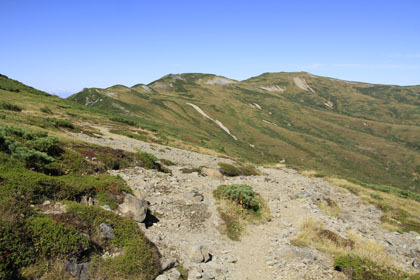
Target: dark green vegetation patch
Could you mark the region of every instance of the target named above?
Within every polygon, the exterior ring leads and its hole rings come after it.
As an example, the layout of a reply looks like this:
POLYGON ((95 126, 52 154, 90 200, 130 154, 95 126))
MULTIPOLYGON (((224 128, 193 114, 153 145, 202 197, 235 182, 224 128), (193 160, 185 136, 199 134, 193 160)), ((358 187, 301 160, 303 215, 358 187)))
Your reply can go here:
POLYGON ((107 205, 115 210, 125 192, 130 194, 131 190, 122 179, 106 174, 106 170, 132 166, 143 166, 147 168, 161 168, 153 155, 145 153, 132 153, 79 143, 64 143, 42 131, 29 130, 18 127, 7 126, 0 129, 0 279, 19 279, 23 277, 22 271, 26 272, 25 276, 29 279, 40 277, 49 270, 49 263, 58 262, 63 265, 69 258, 76 257, 92 263, 91 274, 109 279, 154 279, 160 270, 157 250, 144 236, 136 223, 97 207, 87 207, 77 203, 83 196, 92 197, 102 205, 107 205), (111 242, 105 241, 99 237, 98 225, 103 222, 110 224, 113 228, 116 236, 111 242), (104 260, 99 255, 115 248, 120 248, 125 251, 120 257, 104 260), (62 204, 65 199, 66 211, 43 214, 41 210, 50 205, 62 204), (52 201, 46 206, 40 205, 47 200, 52 201))
POLYGON ((223 175, 230 176, 241 176, 239 175, 248 176, 258 175, 260 174, 257 169, 253 166, 247 165, 249 166, 237 166, 230 164, 221 162, 219 163, 218 163, 220 170, 220 171, 223 175))
POLYGON ((263 201, 259 194, 255 192, 251 186, 243 184, 239 185, 220 185, 212 192, 217 201, 217 209, 224 223, 221 231, 227 235, 231 239, 237 241, 239 240, 246 227, 247 223, 253 222, 254 223, 261 223, 269 220, 269 210, 267 205, 263 201))
POLYGON ((352 280, 364 280, 368 279, 375 280, 420 280, 420 275, 410 275, 406 273, 396 269, 379 265, 374 263, 367 259, 362 258, 355 254, 351 253, 349 254, 340 256, 336 258, 334 263, 336 270, 341 271, 352 280))
POLYGON ((237 203, 246 209, 252 209, 257 212, 261 206, 261 202, 256 193, 251 186, 244 184, 236 184, 232 185, 222 185, 217 188, 213 193, 216 199, 228 199, 233 201, 237 203))
POLYGON ((6 110, 20 112, 24 109, 23 108, 17 105, 11 103, 5 102, 0 102, 0 108, 6 110))

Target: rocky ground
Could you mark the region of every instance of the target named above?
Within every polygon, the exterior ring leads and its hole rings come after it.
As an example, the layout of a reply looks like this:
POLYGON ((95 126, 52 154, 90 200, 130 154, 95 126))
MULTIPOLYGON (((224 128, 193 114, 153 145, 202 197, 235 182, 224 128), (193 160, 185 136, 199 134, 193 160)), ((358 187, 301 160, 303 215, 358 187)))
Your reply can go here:
POLYGON ((411 272, 420 272, 420 266, 417 257, 420 250, 420 235, 413 232, 401 234, 383 229, 379 219, 382 213, 372 205, 365 205, 359 201, 358 197, 319 178, 307 178, 290 169, 260 168, 262 176, 234 177, 222 177, 215 170, 217 162, 229 160, 154 144, 150 144, 115 135, 105 134, 102 138, 95 138, 80 134, 75 135, 85 141, 131 151, 138 149, 154 153, 160 158, 173 160, 177 165, 169 167, 173 174, 165 174, 139 168, 132 168, 111 172, 124 178, 136 196, 149 202, 149 210, 155 217, 149 216, 145 224, 140 224, 148 238, 155 243, 162 255, 162 265, 168 269, 158 280, 179 279, 179 272, 170 268, 180 262, 189 272, 189 279, 347 279, 343 274, 334 270, 332 258, 310 247, 302 248, 294 246, 290 242, 297 236, 301 222, 310 219, 323 222, 326 228, 345 238, 347 230, 352 230, 365 239, 371 239, 382 245, 401 269, 411 272), (223 223, 218 214, 212 192, 219 184, 237 184, 239 183, 249 184, 266 200, 271 212, 271 220, 267 223, 248 226, 245 234, 240 241, 232 241, 219 232, 223 223), (334 200, 341 210, 340 218, 327 216, 316 204, 326 198, 334 200), (183 173, 182 168, 208 166, 207 174, 183 173))

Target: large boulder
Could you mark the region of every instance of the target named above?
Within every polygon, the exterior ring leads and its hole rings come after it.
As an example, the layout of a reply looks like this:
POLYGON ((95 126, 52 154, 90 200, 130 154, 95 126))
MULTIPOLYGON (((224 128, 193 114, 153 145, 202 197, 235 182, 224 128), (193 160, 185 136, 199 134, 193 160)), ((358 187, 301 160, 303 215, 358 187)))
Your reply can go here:
POLYGON ((148 204, 146 200, 140 199, 132 195, 127 193, 124 197, 124 201, 123 203, 119 205, 118 209, 120 213, 136 221, 141 223, 145 220, 148 208, 148 204))

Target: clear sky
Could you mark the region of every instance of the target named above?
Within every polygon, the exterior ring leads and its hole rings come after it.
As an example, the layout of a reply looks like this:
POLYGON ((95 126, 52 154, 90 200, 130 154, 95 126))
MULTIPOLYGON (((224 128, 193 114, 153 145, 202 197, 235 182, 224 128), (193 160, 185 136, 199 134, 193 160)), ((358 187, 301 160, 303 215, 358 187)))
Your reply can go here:
POLYGON ((420 0, 378 1, 374 0, 330 1, 246 1, 193 0, 151 1, 108 0, 92 1, 0 0, 0 72, 37 88, 64 96, 78 91, 85 87, 106 87, 116 84, 131 86, 137 83, 148 83, 168 73, 200 72, 217 74, 240 80, 266 72, 297 71, 307 71, 315 74, 350 80, 401 85, 420 84, 420 0))

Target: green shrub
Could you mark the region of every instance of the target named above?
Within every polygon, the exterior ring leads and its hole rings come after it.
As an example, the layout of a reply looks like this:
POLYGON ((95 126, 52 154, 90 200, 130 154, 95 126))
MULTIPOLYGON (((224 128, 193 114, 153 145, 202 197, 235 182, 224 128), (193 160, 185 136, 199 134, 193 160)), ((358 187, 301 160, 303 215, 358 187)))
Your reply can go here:
POLYGON ((84 195, 91 196, 95 196, 99 193, 109 193, 113 195, 119 195, 123 192, 132 193, 132 190, 122 181, 116 177, 108 174, 87 175, 71 174, 59 177, 63 182, 71 186, 75 191, 78 197, 84 195))
POLYGON ((55 157, 60 156, 63 151, 63 149, 59 146, 59 142, 58 138, 54 137, 42 137, 44 138, 39 138, 34 140, 30 140, 26 142, 25 141, 25 146, 31 149, 48 154, 49 155, 55 157))
MULTIPOLYGON (((26 231, 23 224, 20 222, 3 221, 3 215, 0 220, 0 279, 17 279, 18 271, 21 267, 24 267, 32 263, 36 256, 33 246, 28 246, 31 241, 29 235, 26 231)), ((2 207, 7 205, 2 204, 2 207)))
POLYGON ((241 166, 239 167, 240 173, 241 175, 248 176, 253 176, 260 175, 260 173, 255 167, 251 165, 246 165, 248 166, 241 166))
POLYGON ((77 190, 65 182, 59 177, 53 177, 27 169, 25 168, 25 164, 16 160, 12 159, 7 155, 0 153, 0 178, 3 178, 0 190, 0 195, 5 196, 15 197, 20 199, 24 199, 28 203, 40 203, 47 199, 59 200, 62 199, 74 199, 77 195, 77 190))
POLYGON ((240 175, 240 171, 239 171, 238 167, 236 167, 232 165, 227 163, 219 162, 218 165, 220 168, 221 173, 227 176, 238 176, 240 175))
POLYGON ((83 250, 83 258, 91 261, 93 256, 98 254, 97 250, 111 250, 116 247, 124 248, 124 255, 118 258, 106 261, 99 257, 99 267, 105 269, 108 263, 112 269, 106 271, 104 277, 108 278, 108 274, 115 274, 114 279, 154 279, 160 271, 158 251, 143 235, 137 223, 96 207, 85 207, 69 201, 68 213, 57 214, 50 217, 36 214, 39 204, 47 200, 78 200, 84 195, 96 198, 100 204, 107 204, 112 208, 116 208, 124 192, 131 193, 131 190, 122 179, 106 174, 88 175, 85 170, 94 172, 96 163, 105 170, 111 166, 133 166, 138 164, 153 163, 159 167, 154 156, 146 153, 140 154, 130 153, 109 148, 83 145, 83 153, 69 145, 65 146, 54 137, 50 137, 44 132, 27 130, 17 127, 0 128, 0 279, 19 279, 23 277, 20 273, 29 266, 45 268, 37 276, 51 272, 47 264, 55 263, 70 256, 80 257, 83 250), (111 240, 102 240, 97 227, 103 222, 109 223, 114 229, 115 238, 111 240), (41 167, 45 170, 49 168, 55 168, 61 172, 58 176, 49 176, 44 172, 37 172, 41 167), (86 233, 92 237, 91 241, 80 233, 86 233), (32 203, 36 207, 29 207, 32 203))
POLYGON ((3 153, 0 153, 0 178, 3 178, 0 190, 0 196, 22 197, 29 203, 40 203, 47 199, 54 200, 63 200, 61 199, 73 200, 85 195, 94 197, 99 193, 109 193, 113 195, 118 195, 123 192, 132 193, 131 189, 121 180, 108 174, 99 174, 95 176, 91 175, 83 175, 71 173, 67 175, 54 177, 26 169, 25 164, 11 158, 3 153))
POLYGON ((114 134, 118 134, 141 141, 150 142, 152 142, 152 138, 148 136, 146 132, 136 131, 136 133, 130 132, 132 131, 122 130, 113 129, 109 131, 114 134))
POLYGON ((64 128, 72 130, 75 129, 74 125, 68 120, 64 119, 50 118, 46 118, 45 120, 53 125, 54 127, 59 128, 64 128))
POLYGON ((241 206, 246 209, 252 209, 257 212, 261 206, 261 202, 256 193, 251 186, 244 184, 235 184, 233 185, 221 185, 216 188, 213 192, 215 198, 220 199, 228 199, 235 202, 241 206))
POLYGON ((47 132, 31 130, 24 129, 20 127, 12 126, 5 126, 4 128, 0 129, 0 132, 2 135, 10 137, 14 139, 28 140, 32 140, 44 137, 47 137, 47 132))
POLYGON ((116 209, 118 206, 118 201, 116 197, 116 196, 109 192, 105 191, 101 191, 96 194, 95 199, 98 200, 100 205, 105 206, 103 205, 107 205, 112 209, 116 209))
MULTIPOLYGON (((93 161, 88 163, 92 166, 89 168, 80 168, 79 172, 83 171, 87 173, 92 173, 94 168, 101 173, 105 172, 110 169, 118 170, 118 169, 136 166, 140 166, 149 169, 156 169, 162 172, 167 172, 167 170, 157 162, 157 158, 151 154, 142 152, 136 153, 131 153, 126 151, 93 145, 78 144, 72 146, 73 149, 83 156, 77 160, 80 161, 86 158, 93 161)), ((74 170, 76 170, 78 165, 76 164, 73 165, 70 157, 67 161, 69 165, 74 166, 74 170)), ((77 158, 77 155, 70 156, 77 158)))
POLYGON ((73 228, 64 226, 64 225, 56 222, 49 217, 34 217, 29 220, 28 229, 32 237, 34 247, 37 254, 44 257, 49 258, 57 256, 62 256, 64 257, 78 254, 85 250, 89 247, 89 240, 86 236, 82 235, 73 228))
POLYGON ((0 108, 3 109, 11 111, 21 112, 24 109, 20 107, 20 106, 6 102, 0 102, 0 108))
POLYGON ((108 118, 112 121, 113 121, 125 124, 136 127, 139 125, 134 121, 130 120, 129 119, 117 116, 113 117, 108 118))
POLYGON ((159 169, 159 164, 155 162, 158 160, 153 154, 152 154, 145 152, 140 152, 138 155, 139 159, 141 159, 143 163, 143 165, 142 166, 147 169, 159 169))
POLYGON ((50 156, 46 153, 37 151, 38 150, 29 149, 25 147, 18 147, 13 151, 12 156, 13 158, 24 161, 26 163, 26 167, 32 169, 39 171, 40 171, 44 170, 45 166, 50 163, 54 161, 54 158, 50 156))
POLYGON ((245 230, 246 224, 250 222, 257 223, 263 222, 269 220, 269 209, 258 194, 248 185, 220 185, 212 192, 217 201, 217 209, 224 223, 221 228, 223 233, 226 233, 229 238, 233 240, 239 240, 242 233, 245 230))
POLYGON ((52 112, 50 108, 46 107, 42 107, 41 106, 40 111, 47 114, 52 114, 52 112))
POLYGON ((362 258, 354 253, 349 254, 340 256, 335 259, 334 265, 336 270, 344 272, 350 279, 357 280, 373 279, 376 280, 420 280, 420 275, 410 275, 399 270, 389 267, 382 266, 374 263, 367 259, 362 258))
POLYGON ((91 235, 95 234, 94 230, 102 223, 107 223, 112 226, 115 236, 110 242, 114 247, 125 248, 123 255, 113 258, 109 258, 105 260, 99 257, 93 258, 92 263, 92 273, 100 278, 102 276, 108 279, 141 279, 154 279, 159 273, 160 269, 159 258, 157 250, 143 234, 136 222, 119 216, 116 214, 94 206, 85 206, 72 202, 67 202, 68 215, 70 215, 72 220, 80 221, 83 223, 88 223, 88 227, 91 231, 86 233, 91 235))
POLYGON ((140 277, 135 279, 154 279, 157 275, 156 258, 151 248, 147 244, 146 240, 142 236, 138 235, 133 237, 126 241, 125 246, 125 252, 124 256, 120 256, 113 258, 108 258, 104 263, 105 265, 111 272, 121 276, 121 278, 125 278, 124 276, 138 276, 140 277))
POLYGON ((256 170, 256 168, 252 166, 234 166, 234 165, 222 162, 219 162, 218 164, 220 168, 220 172, 225 175, 233 177, 234 176, 238 176, 242 175, 247 176, 257 175, 261 174, 256 170))
POLYGON ((55 173, 46 166, 55 161, 55 157, 59 156, 62 152, 62 150, 59 146, 59 140, 55 137, 48 137, 45 132, 27 130, 17 127, 6 127, 0 130, 0 150, 10 154, 14 158, 22 161, 26 163, 26 167, 43 172, 55 173))

